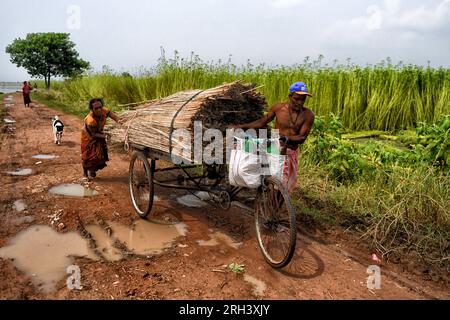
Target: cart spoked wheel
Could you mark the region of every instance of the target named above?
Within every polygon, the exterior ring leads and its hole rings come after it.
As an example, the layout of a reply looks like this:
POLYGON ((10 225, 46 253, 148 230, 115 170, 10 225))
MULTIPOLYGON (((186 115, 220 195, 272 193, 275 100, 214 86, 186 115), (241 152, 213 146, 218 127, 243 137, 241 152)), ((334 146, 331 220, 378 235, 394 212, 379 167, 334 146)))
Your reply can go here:
POLYGON ((264 177, 263 184, 259 189, 255 201, 255 221, 257 237, 260 248, 267 262, 274 268, 281 268, 287 265, 293 257, 296 243, 296 213, 286 189, 279 180, 272 177, 264 177))
POLYGON ((231 206, 231 197, 228 191, 221 191, 219 194, 219 202, 218 200, 220 207, 224 210, 229 210, 231 206))
POLYGON ((141 151, 134 151, 131 157, 129 169, 129 189, 132 203, 135 210, 141 218, 145 218, 150 213, 153 204, 154 190, 153 175, 154 177, 154 168, 152 168, 153 160, 151 165, 146 157, 141 151))

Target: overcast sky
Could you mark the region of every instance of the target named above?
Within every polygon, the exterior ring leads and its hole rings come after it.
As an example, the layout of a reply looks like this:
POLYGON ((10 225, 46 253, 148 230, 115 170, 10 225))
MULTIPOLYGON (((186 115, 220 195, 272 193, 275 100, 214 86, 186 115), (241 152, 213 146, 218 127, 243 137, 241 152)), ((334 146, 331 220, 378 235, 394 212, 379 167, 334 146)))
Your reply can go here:
POLYGON ((24 0, 20 1, 2 0, 0 4, 0 81, 21 81, 28 78, 26 71, 18 68, 10 62, 4 48, 16 38, 25 38, 28 32, 69 32, 82 58, 90 62, 93 68, 99 71, 104 64, 118 71, 128 71, 135 73, 140 67, 149 68, 156 65, 161 45, 169 58, 176 49, 186 58, 192 50, 204 60, 227 60, 230 54, 235 65, 245 64, 248 59, 254 64, 263 63, 270 65, 301 63, 306 56, 316 57, 320 54, 324 55, 327 63, 337 59, 343 63, 349 57, 355 63, 363 65, 376 63, 390 56, 392 61, 425 65, 429 59, 433 66, 450 66, 450 0, 308 0, 129 0, 125 1, 107 0, 24 0))

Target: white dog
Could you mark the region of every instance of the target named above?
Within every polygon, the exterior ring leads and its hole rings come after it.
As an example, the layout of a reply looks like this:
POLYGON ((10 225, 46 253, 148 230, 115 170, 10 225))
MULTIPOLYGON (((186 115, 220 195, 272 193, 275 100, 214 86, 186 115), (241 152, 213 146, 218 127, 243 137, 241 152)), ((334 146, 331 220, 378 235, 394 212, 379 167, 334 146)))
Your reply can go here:
POLYGON ((52 120, 52 125, 53 129, 54 139, 55 144, 60 145, 63 132, 64 126, 63 122, 60 120, 58 116, 55 116, 52 120))

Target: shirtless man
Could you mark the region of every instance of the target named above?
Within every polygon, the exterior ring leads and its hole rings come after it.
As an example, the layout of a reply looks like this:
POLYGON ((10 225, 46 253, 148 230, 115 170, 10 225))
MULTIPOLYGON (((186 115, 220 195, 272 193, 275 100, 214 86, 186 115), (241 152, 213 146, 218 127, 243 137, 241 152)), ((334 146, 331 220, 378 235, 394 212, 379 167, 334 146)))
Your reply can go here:
POLYGON ((276 104, 272 107, 266 115, 260 119, 253 122, 234 126, 237 129, 259 129, 265 126, 274 119, 276 119, 275 128, 279 130, 280 135, 284 141, 284 146, 286 150, 286 160, 283 175, 283 182, 290 193, 293 190, 297 183, 298 159, 298 146, 304 143, 310 132, 314 122, 314 113, 304 105, 308 96, 312 96, 309 92, 305 83, 301 82, 296 82, 290 86, 289 102, 276 104))

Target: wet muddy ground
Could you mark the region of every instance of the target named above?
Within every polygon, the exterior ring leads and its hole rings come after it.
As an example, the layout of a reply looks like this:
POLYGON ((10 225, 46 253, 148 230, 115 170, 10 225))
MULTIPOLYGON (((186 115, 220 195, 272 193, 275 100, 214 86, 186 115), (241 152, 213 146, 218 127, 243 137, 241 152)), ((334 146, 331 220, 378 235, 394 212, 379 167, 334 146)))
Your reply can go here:
POLYGON ((156 188, 157 198, 153 206, 153 212, 158 218, 169 216, 177 223, 157 223, 140 219, 132 208, 127 186, 129 155, 111 152, 109 165, 90 183, 83 181, 79 141, 82 120, 35 103, 29 108, 23 108, 20 95, 14 94, 9 103, 7 118, 16 122, 7 125, 15 127, 4 135, 0 152, 0 274, 0 299, 434 299, 449 299, 450 295, 447 284, 441 281, 427 281, 420 272, 407 272, 404 265, 381 262, 381 289, 367 288, 367 267, 375 263, 367 246, 355 236, 338 229, 324 232, 300 225, 296 252, 292 263, 282 270, 275 270, 266 263, 257 245, 252 218, 244 209, 234 205, 228 212, 211 205, 207 198, 198 199, 187 192, 156 188), (51 121, 54 115, 59 115, 65 125, 62 146, 54 145, 51 121), (73 274, 74 266, 79 268, 79 286, 71 290, 67 279, 73 274), (228 267, 233 263, 242 267, 243 273, 238 273, 228 267))

